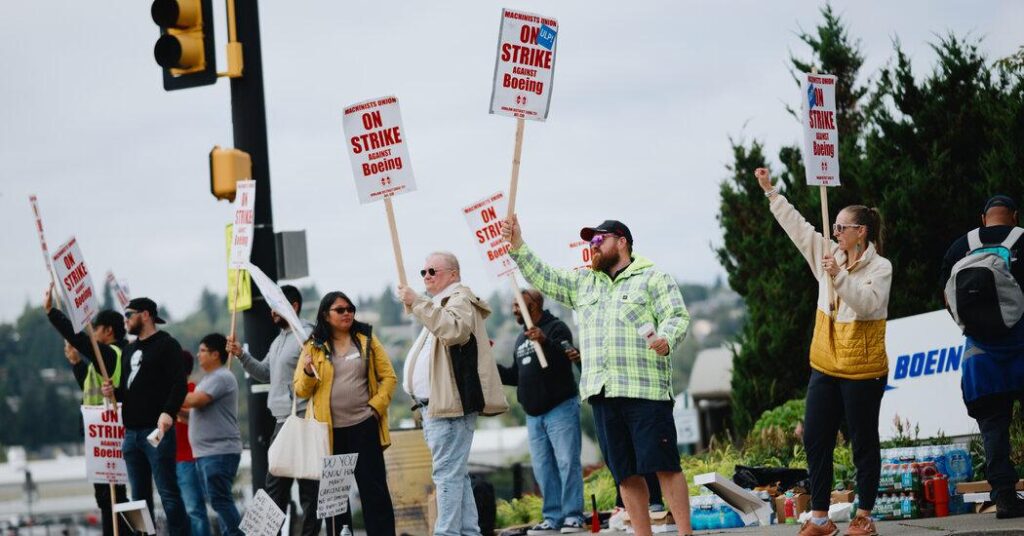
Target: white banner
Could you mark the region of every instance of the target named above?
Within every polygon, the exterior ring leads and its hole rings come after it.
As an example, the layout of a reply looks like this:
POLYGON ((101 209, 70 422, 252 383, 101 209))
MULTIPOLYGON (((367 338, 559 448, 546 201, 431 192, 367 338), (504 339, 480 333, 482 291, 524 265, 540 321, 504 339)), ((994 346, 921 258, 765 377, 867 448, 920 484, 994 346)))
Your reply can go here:
POLYGON ((84 444, 87 481, 91 484, 103 484, 107 483, 128 484, 127 468, 122 455, 122 447, 125 431, 121 417, 121 405, 118 403, 116 410, 105 406, 81 406, 85 439, 84 444))
POLYGON ((345 108, 343 119, 343 129, 348 142, 348 149, 360 202, 365 204, 394 195, 415 191, 416 187, 398 101, 393 95, 357 103, 345 108))
POLYGON ((298 317, 294 309, 277 284, 273 281, 255 265, 249 263, 245 266, 253 281, 259 289, 270 308, 280 316, 285 319, 301 340, 305 340, 308 336, 302 323, 298 317))
POLYGON ((248 536, 276 536, 280 534, 282 525, 285 519, 285 514, 273 501, 263 489, 259 489, 254 496, 238 528, 248 536))
POLYGON ((886 328, 886 348, 889 360, 888 386, 881 404, 879 430, 882 440, 894 437, 894 419, 908 420, 912 428, 919 425, 921 438, 936 437, 940 432, 948 436, 955 436, 979 433, 976 421, 968 416, 960 387, 964 342, 963 334, 945 309, 890 321, 886 328))
POLYGON ((130 295, 126 283, 117 280, 112 271, 108 271, 106 275, 106 281, 111 287, 115 299, 114 300, 116 309, 123 315, 130 300, 130 295))
POLYGON ((244 180, 236 183, 236 196, 234 204, 234 219, 232 231, 231 246, 229 261, 229 268, 236 269, 244 269, 249 262, 253 245, 254 235, 254 213, 256 181, 252 180, 244 180))
POLYGON ((512 246, 501 237, 501 223, 507 211, 508 203, 503 192, 498 192, 464 208, 463 212, 473 236, 474 241, 490 273, 498 279, 512 275, 519 269, 508 253, 512 246))
POLYGON ((343 454, 324 457, 322 475, 320 480, 317 510, 317 518, 321 519, 342 514, 348 511, 348 501, 354 480, 354 475, 358 454, 343 454))
POLYGON ((804 73, 802 77, 802 102, 804 141, 803 153, 807 185, 840 186, 840 170, 838 154, 838 137, 835 94, 837 78, 831 75, 813 74, 804 73))
POLYGON ((81 332, 99 310, 99 303, 95 293, 91 277, 75 238, 73 236, 69 241, 59 247, 57 252, 53 257, 53 265, 58 284, 64 297, 66 313, 70 318, 76 332, 81 332))
POLYGON ((570 257, 569 267, 574 270, 589 270, 592 266, 591 250, 587 241, 579 240, 569 242, 568 246, 570 257))
POLYGON ((558 24, 555 19, 503 8, 501 19, 490 109, 489 113, 542 121, 546 119, 551 98, 557 41, 558 24))

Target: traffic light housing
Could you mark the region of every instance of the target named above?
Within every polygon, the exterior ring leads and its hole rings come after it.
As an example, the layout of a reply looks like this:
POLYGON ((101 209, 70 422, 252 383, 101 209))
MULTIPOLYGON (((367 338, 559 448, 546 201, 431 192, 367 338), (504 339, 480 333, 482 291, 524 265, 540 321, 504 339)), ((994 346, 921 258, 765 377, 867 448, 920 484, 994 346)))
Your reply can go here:
POLYGON ((161 29, 161 35, 154 47, 155 60, 163 69, 163 83, 166 91, 213 84, 217 81, 213 20, 212 0, 154 0, 151 7, 151 14, 154 21, 161 29))
POLYGON ((241 180, 247 180, 252 178, 252 162, 249 153, 236 149, 224 149, 216 145, 211 151, 209 156, 210 166, 210 185, 211 193, 215 198, 234 202, 236 191, 236 183, 241 180))

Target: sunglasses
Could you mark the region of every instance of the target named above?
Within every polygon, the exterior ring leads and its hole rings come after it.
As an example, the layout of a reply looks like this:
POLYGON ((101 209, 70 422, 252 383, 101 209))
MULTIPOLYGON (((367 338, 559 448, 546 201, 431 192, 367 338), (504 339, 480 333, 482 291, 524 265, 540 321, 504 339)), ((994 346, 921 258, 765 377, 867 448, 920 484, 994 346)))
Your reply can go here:
POLYGON ((420 270, 421 277, 425 277, 429 274, 431 276, 435 276, 438 272, 445 271, 455 271, 452 269, 447 268, 441 269, 429 268, 420 270))
POLYGON ((607 233, 603 234, 598 234, 593 236, 589 242, 591 247, 599 247, 606 239, 613 238, 611 239, 619 238, 619 236, 613 233, 607 233))
POLYGON ((834 233, 838 234, 843 232, 848 228, 856 228, 863 227, 863 225, 857 224, 845 224, 835 223, 832 228, 834 233))
POLYGON ((355 306, 341 306, 335 307, 330 309, 330 311, 334 312, 340 315, 347 313, 355 314, 356 310, 355 306))
POLYGON ((125 311, 124 316, 125 319, 129 319, 133 316, 142 312, 140 311, 135 311, 127 310, 129 311, 125 311))

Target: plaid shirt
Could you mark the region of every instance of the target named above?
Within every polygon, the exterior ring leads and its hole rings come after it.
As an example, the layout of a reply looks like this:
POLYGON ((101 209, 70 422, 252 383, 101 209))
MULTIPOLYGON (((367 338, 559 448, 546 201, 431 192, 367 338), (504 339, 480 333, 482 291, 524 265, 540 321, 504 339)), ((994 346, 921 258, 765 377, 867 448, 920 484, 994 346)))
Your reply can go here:
POLYGON ((647 322, 656 326, 657 336, 667 340, 671 349, 684 338, 689 324, 689 315, 677 285, 670 275, 656 270, 650 260, 634 254, 634 260, 614 281, 604 272, 556 269, 545 264, 526 245, 510 252, 528 282, 544 294, 576 311, 580 330, 582 373, 580 383, 580 395, 585 399, 604 391, 605 396, 661 400, 671 400, 673 396, 671 384, 671 358, 657 355, 638 332, 638 328, 647 322))

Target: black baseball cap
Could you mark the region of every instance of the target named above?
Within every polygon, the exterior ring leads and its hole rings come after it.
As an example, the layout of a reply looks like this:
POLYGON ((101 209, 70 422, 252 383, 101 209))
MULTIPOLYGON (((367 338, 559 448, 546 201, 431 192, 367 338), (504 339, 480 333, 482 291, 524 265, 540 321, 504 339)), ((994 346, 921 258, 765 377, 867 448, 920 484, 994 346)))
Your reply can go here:
POLYGON ((133 298, 126 307, 126 309, 130 309, 141 312, 142 311, 148 311, 156 324, 163 324, 167 322, 158 316, 157 305, 153 300, 145 297, 133 298))
POLYGON ((632 246, 633 240, 630 230, 626 225, 616 220, 607 220, 595 227, 585 227, 580 232, 580 237, 584 240, 588 242, 592 239, 595 234, 602 234, 609 233, 626 238, 629 245, 632 246))
POLYGON ((1016 202, 1008 196, 999 194, 1001 195, 995 195, 988 199, 981 214, 984 214, 990 209, 994 207, 1005 207, 1012 211, 1017 211, 1018 209, 1016 202))

